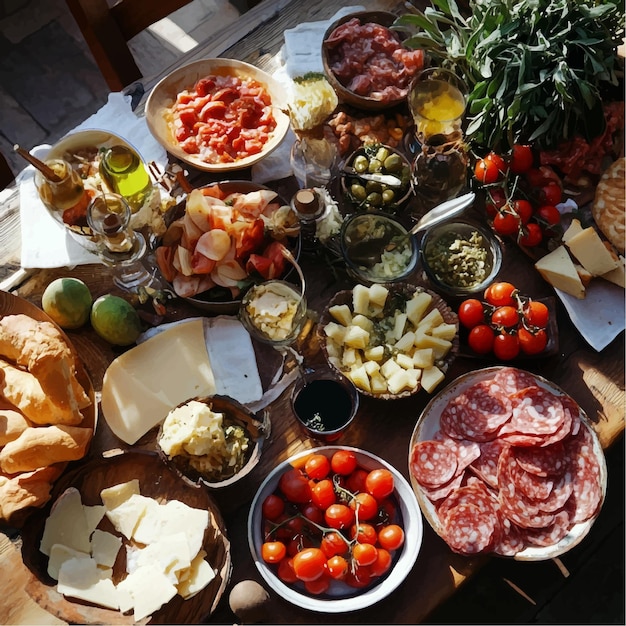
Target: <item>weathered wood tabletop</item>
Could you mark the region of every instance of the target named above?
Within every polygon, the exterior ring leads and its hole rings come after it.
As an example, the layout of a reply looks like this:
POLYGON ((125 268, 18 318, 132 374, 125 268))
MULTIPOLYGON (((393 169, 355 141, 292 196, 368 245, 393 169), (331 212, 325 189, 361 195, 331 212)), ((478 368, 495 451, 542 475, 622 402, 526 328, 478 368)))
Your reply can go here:
MULTIPOLYGON (((551 357, 525 361, 523 367, 556 383, 577 401, 592 422, 604 448, 610 446, 624 430, 624 332, 599 354, 588 346, 570 320, 564 308, 557 302, 559 350, 551 357)), ((425 522, 424 540, 418 559, 408 577, 390 596, 371 607, 339 617, 344 623, 419 623, 482 566, 486 557, 468 558, 453 553, 425 522)), ((327 19, 338 9, 332 0, 309 3, 299 0, 263 1, 212 42, 206 42, 178 62, 176 66, 195 59, 220 55, 251 62, 271 72, 276 68, 276 56, 282 44, 284 30, 302 22, 327 19)), ((249 578, 260 580, 248 548, 246 524, 250 502, 260 483, 274 466, 296 452, 316 446, 314 441, 304 438, 290 409, 287 391, 269 407, 273 433, 263 452, 262 461, 242 485, 215 496, 227 522, 234 566, 230 584, 249 578)), ((408 478, 409 441, 419 415, 431 396, 422 391, 414 397, 392 402, 363 398, 356 420, 340 443, 366 449, 386 459, 408 478)), ((23 564, 16 540, 2 534, 0 538, 0 588, 4 589, 0 612, 0 623, 60 623, 58 619, 33 602, 25 589, 33 583, 33 575, 23 564)), ((35 272, 13 292, 39 306, 44 288, 53 278, 70 275, 83 279, 89 286, 94 297, 116 290, 104 266, 81 266, 71 270, 63 268, 35 272)), ((320 313, 334 292, 352 285, 346 275, 315 258, 304 256, 301 261, 307 278, 307 296, 311 310, 320 313)), ((504 259, 499 278, 511 280, 524 292, 536 298, 554 296, 551 287, 541 280, 529 259, 516 245, 504 245, 504 259)), ((100 390, 107 365, 119 354, 87 328, 67 332, 89 372, 96 390, 100 390)), ((15 195, 4 202, 0 211, 0 236, 6 245, 0 249, 0 281, 19 267, 19 203, 15 195)), ((291 605, 269 589, 272 596, 268 623, 337 623, 337 614, 314 614, 291 605)), ((110 431, 101 415, 90 456, 124 445, 110 431)), ((165 322, 203 314, 179 299, 169 306, 165 322)), ((449 382, 462 373, 482 367, 485 362, 457 357, 445 379, 449 382)), ((322 358, 312 332, 300 347, 311 365, 322 358)), ((407 10, 406 5, 389 0, 360 2, 365 8, 390 9, 399 14, 407 10)), ((208 622, 232 623, 226 596, 208 622)), ((287 199, 296 188, 295 180, 285 179, 271 186, 287 199)), ((199 185, 215 178, 195 173, 193 183, 199 185)), ((160 77, 146 81, 147 92, 160 77)))

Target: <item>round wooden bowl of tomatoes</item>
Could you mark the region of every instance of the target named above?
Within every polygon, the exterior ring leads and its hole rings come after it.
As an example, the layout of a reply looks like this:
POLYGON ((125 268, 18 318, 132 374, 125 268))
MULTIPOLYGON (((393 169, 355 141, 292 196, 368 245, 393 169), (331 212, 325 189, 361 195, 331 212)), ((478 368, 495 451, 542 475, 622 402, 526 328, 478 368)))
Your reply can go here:
POLYGON ((381 600, 398 587, 412 569, 421 547, 423 528, 422 516, 411 486, 395 468, 381 458, 365 450, 344 446, 323 446, 298 453, 277 466, 262 483, 253 500, 248 520, 248 536, 250 549, 257 568, 268 585, 286 600, 305 609, 328 613, 347 612, 367 607, 381 600))

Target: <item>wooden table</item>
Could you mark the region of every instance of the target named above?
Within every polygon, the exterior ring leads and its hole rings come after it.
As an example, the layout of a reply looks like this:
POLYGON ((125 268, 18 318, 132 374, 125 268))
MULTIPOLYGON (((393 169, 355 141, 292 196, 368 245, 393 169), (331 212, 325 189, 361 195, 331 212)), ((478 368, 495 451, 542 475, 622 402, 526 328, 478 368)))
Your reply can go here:
MULTIPOLYGON (((420 623, 486 561, 486 557, 469 558, 454 554, 426 523, 422 548, 416 563, 406 580, 388 598, 369 608, 342 616, 309 613, 289 604, 273 592, 267 623, 373 623, 420 623)), ((587 346, 558 301, 559 351, 553 357, 524 361, 524 367, 555 382, 576 400, 590 418, 604 448, 609 447, 624 431, 624 333, 599 354, 587 346)), ((282 43, 284 30, 304 21, 327 19, 338 9, 332 0, 310 3, 297 0, 265 0, 216 38, 192 51, 175 65, 199 58, 221 55, 251 62, 269 71, 276 69, 276 55, 282 43)), ((231 542, 234 567, 230 585, 249 577, 261 581, 248 549, 246 527, 250 500, 263 479, 275 465, 296 452, 317 445, 304 437, 296 425, 286 392, 270 406, 272 434, 259 465, 242 486, 215 496, 224 514, 231 542)), ((408 443, 418 417, 431 396, 422 391, 414 397, 390 403, 364 397, 356 421, 340 442, 370 451, 386 459, 408 478, 408 443)), ((3 594, 0 623, 60 623, 56 618, 33 602, 24 589, 33 576, 23 564, 15 541, 0 535, 0 581, 3 594)), ((94 296, 116 291, 104 266, 82 266, 70 271, 66 268, 35 272, 13 292, 40 306, 43 288, 57 276, 73 275, 87 282, 94 296)), ((306 275, 310 310, 320 312, 334 292, 353 285, 341 270, 336 276, 330 266, 306 255, 301 261, 306 275)), ((526 293, 538 298, 555 295, 532 267, 531 261, 514 245, 505 244, 503 265, 499 277, 511 280, 526 293)), ((0 219, 0 266, 0 281, 19 267, 19 229, 18 200, 15 194, 1 205, 0 219)), ((87 368, 96 389, 100 390, 105 369, 118 354, 87 327, 68 333, 87 368)), ((110 431, 101 415, 91 455, 124 445, 110 431)), ((457 358, 447 375, 447 382, 463 373, 482 367, 486 363, 468 358, 457 358)), ((201 313, 177 299, 169 307, 165 322, 201 313)), ((226 595, 209 622, 232 623, 234 618, 229 609, 226 595)), ((315 364, 322 357, 312 335, 300 346, 310 363, 315 364)), ((391 0, 361 2, 368 8, 386 8, 402 14, 407 6, 391 0)), ((275 188, 287 199, 296 188, 293 178, 277 182, 275 188)), ((193 174, 194 185, 210 181, 211 176, 193 174)), ((147 91, 160 77, 146 81, 147 91)))

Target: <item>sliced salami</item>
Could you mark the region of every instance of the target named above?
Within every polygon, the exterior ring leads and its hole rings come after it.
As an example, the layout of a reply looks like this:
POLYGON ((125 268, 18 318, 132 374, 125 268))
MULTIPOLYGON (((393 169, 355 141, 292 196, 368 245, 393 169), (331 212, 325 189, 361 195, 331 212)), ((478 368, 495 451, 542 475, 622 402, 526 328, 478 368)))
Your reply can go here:
POLYGON ((572 464, 573 480, 573 494, 575 510, 572 520, 575 524, 592 518, 601 504, 602 498, 601 469, 593 448, 593 439, 587 427, 582 427, 575 438, 571 438, 568 442, 568 447, 572 464))
POLYGON ((470 504, 475 506, 480 510, 495 515, 497 508, 497 502, 494 495, 488 491, 484 484, 480 481, 470 481, 453 492, 441 503, 437 511, 440 520, 445 522, 448 512, 452 509, 464 504, 470 504))
POLYGON ((512 367, 504 367, 498 371, 494 377, 494 381, 503 389, 506 395, 510 397, 528 387, 532 387, 536 386, 536 379, 531 373, 512 367))
POLYGON ((465 476, 464 471, 453 478, 447 483, 439 487, 427 487, 422 485, 423 490, 428 499, 435 503, 447 497, 456 490, 462 486, 465 476))
POLYGON ((411 458, 411 471, 418 482, 429 487, 438 487, 448 482, 456 475, 457 465, 457 457, 454 449, 444 441, 434 439, 419 442, 415 444, 411 458))
POLYGON ((544 547, 553 546, 563 539, 568 533, 571 527, 570 511, 564 509, 554 515, 554 521, 548 526, 544 528, 533 529, 525 528, 522 534, 525 541, 532 545, 544 547))
POLYGON ((480 448, 480 456, 472 462, 469 468, 473 473, 484 481, 489 486, 495 489, 498 487, 497 474, 498 461, 502 450, 509 445, 500 439, 489 441, 478 444, 480 448))
POLYGON ((539 510, 548 513, 553 513, 558 511, 566 505, 573 492, 574 486, 574 477, 572 471, 566 470, 561 476, 557 478, 549 496, 542 500, 533 502, 539 510))
POLYGON ((565 419, 565 411, 559 397, 547 390, 536 386, 524 389, 515 396, 513 402, 512 416, 510 420, 500 431, 501 435, 511 433, 529 435, 534 438, 554 434, 562 425, 565 419))
POLYGON ((462 440, 457 440, 446 437, 444 441, 453 451, 457 460, 457 468, 456 473, 459 474, 462 472, 481 455, 481 451, 478 443, 472 441, 462 440))
POLYGON ((518 464, 527 472, 543 477, 558 475, 563 473, 567 464, 565 457, 565 450, 561 441, 544 447, 533 447, 515 448, 512 453, 518 464))
POLYGON ((445 540, 453 551, 463 554, 475 554, 486 551, 492 543, 498 520, 496 516, 492 513, 484 511, 474 504, 461 504, 449 510, 443 531, 445 540))
POLYGON ((494 545, 493 550, 496 554, 503 556, 514 556, 525 548, 526 544, 522 531, 506 517, 501 516, 501 531, 499 539, 494 545))
POLYGON ((546 500, 550 495, 554 486, 554 480, 546 477, 541 477, 531 473, 527 472, 516 463, 512 463, 510 469, 512 479, 522 495, 532 500, 546 500))

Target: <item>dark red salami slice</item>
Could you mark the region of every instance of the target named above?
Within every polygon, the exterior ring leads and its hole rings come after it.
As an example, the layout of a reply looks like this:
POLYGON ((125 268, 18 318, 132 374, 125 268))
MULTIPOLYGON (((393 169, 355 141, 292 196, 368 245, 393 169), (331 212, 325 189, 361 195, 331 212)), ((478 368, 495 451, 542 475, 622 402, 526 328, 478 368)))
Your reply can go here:
POLYGON ((451 509, 464 504, 470 504, 476 506, 480 510, 494 515, 497 508, 497 502, 494 495, 488 491, 484 484, 480 480, 475 480, 457 489, 448 496, 440 505, 437 511, 440 520, 444 521, 448 513, 451 509))
POLYGON ((486 551, 492 543, 497 523, 497 517, 492 513, 484 511, 474 504, 461 504, 449 510, 443 530, 445 540, 451 549, 458 553, 469 555, 486 551))
POLYGON ((561 476, 556 479, 550 495, 546 499, 533 502, 539 510, 548 513, 553 513, 558 511, 565 506, 573 492, 574 484, 574 479, 572 471, 566 470, 561 476))
POLYGON ((460 440, 465 439, 465 436, 461 429, 460 423, 461 419, 461 410, 462 406, 467 401, 462 396, 458 396, 450 401, 443 410, 440 419, 440 428, 443 433, 449 437, 460 440))
POLYGON ((530 373, 513 367, 503 367, 494 375, 494 381, 501 386, 505 393, 509 397, 529 387, 537 386, 536 377, 530 373))
POLYGON ((471 463, 479 457, 481 453, 480 448, 478 443, 472 441, 462 440, 457 440, 447 437, 443 440, 453 451, 457 460, 457 468, 456 473, 459 474, 463 472, 471 463))
POLYGON ((489 486, 495 489, 498 487, 497 478, 497 473, 498 461, 503 448, 508 447, 507 443, 499 439, 478 444, 480 448, 480 456, 471 463, 469 469, 480 478, 489 486))
POLYGON ((564 409, 559 397, 545 389, 537 387, 524 389, 516 395, 513 401, 512 418, 500 429, 500 436, 510 433, 528 435, 535 438, 553 434, 557 432, 566 418, 564 409))
POLYGON ((569 439, 566 445, 569 452, 573 475, 573 497, 575 505, 575 510, 572 520, 575 524, 592 518, 599 508, 602 500, 601 468, 595 452, 593 438, 587 427, 581 427, 577 436, 569 439))
POLYGON ((457 475, 446 484, 439 487, 427 487, 422 484, 422 489, 428 499, 435 503, 449 496, 454 491, 462 486, 465 475, 465 473, 463 472, 457 475))
POLYGON ((518 464, 527 472, 543 477, 558 475, 563 473, 567 465, 565 458, 565 450, 561 441, 544 447, 534 447, 514 448, 512 453, 518 464))
POLYGON ((548 526, 544 528, 534 529, 525 529, 522 534, 526 543, 536 546, 545 547, 553 546, 563 539, 568 533, 571 527, 570 511, 564 509, 554 515, 554 521, 548 526))
POLYGON ((516 487, 522 495, 532 500, 546 500, 550 495, 554 486, 554 480, 546 477, 541 477, 531 473, 527 472, 516 463, 512 463, 510 467, 511 477, 514 482, 516 487))
POLYGON ((526 544, 521 530, 506 517, 501 516, 501 532, 498 541, 494 544, 493 551, 502 556, 514 556, 525 548, 526 544))
POLYGON ((457 465, 457 457, 454 449, 444 441, 432 439, 419 442, 415 444, 411 458, 411 470, 417 481, 430 487, 438 487, 448 482, 456 475, 457 465))

